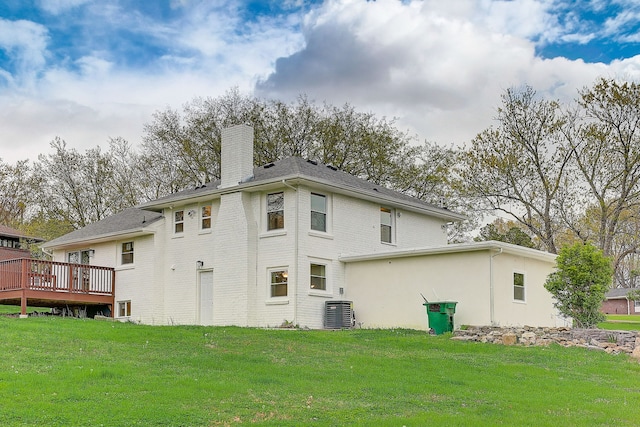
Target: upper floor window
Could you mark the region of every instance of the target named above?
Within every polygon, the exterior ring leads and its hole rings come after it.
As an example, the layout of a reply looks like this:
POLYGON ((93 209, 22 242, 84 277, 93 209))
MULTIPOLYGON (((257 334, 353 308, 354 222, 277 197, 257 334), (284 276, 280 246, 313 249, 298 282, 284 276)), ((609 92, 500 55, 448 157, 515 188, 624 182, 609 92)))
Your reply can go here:
POLYGON ((201 229, 205 230, 206 229, 210 229, 211 227, 211 205, 206 205, 201 207, 201 229))
POLYGON ((316 231, 327 232, 327 203, 326 196, 319 194, 311 193, 311 229, 316 231))
POLYGON ((177 233, 182 233, 184 230, 184 212, 185 211, 181 210, 180 211, 176 211, 174 214, 174 232, 177 233))
POLYGON ((524 274, 515 272, 513 274, 513 295, 515 301, 525 301, 525 287, 524 274))
POLYGON ((279 192, 277 193, 272 193, 267 195, 267 230, 284 229, 284 192, 279 192))
POLYGON ((326 266, 322 264, 318 264, 312 263, 310 266, 310 289, 317 290, 326 290, 327 286, 326 285, 326 266))
POLYGON ((393 233, 393 219, 392 210, 388 208, 382 207, 380 209, 380 228, 381 242, 388 243, 392 243, 393 233))
POLYGON ((133 242, 125 242, 127 243, 122 243, 121 254, 121 264, 129 264, 133 263, 134 259, 134 246, 133 242))
POLYGON ((288 292, 288 270, 276 270, 270 271, 270 297, 276 297, 287 296, 288 292))

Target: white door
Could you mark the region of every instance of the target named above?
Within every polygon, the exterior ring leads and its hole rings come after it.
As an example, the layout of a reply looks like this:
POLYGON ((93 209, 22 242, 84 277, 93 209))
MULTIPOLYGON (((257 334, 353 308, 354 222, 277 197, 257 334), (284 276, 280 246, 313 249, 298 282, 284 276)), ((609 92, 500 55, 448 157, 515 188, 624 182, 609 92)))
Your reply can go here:
POLYGON ((213 325, 213 271, 202 271, 199 273, 200 291, 200 325, 213 325))

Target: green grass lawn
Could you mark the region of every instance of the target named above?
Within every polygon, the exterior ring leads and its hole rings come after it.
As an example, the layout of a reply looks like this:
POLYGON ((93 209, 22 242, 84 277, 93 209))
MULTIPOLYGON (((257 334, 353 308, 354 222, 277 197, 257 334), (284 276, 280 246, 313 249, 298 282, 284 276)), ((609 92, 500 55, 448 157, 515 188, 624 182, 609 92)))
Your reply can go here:
POLYGON ((447 336, 432 336, 420 331, 388 330, 315 331, 183 326, 161 327, 68 318, 35 318, 23 319, 0 317, 0 426, 219 426, 248 424, 282 426, 313 425, 414 426, 437 425, 472 426, 551 426, 638 425, 640 410, 640 365, 626 356, 559 346, 527 348, 453 341, 447 336))
POLYGON ((598 324, 598 327, 602 329, 617 330, 640 330, 640 315, 607 315, 607 320, 604 322, 598 324))

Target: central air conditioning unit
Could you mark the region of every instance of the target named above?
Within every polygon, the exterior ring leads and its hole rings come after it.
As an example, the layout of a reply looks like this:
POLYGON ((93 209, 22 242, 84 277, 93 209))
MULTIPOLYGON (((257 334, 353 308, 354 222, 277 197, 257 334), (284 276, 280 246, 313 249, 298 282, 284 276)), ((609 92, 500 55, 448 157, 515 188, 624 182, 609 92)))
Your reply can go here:
POLYGON ((353 328, 355 325, 355 318, 352 301, 325 301, 325 320, 324 325, 325 329, 336 329, 353 328))

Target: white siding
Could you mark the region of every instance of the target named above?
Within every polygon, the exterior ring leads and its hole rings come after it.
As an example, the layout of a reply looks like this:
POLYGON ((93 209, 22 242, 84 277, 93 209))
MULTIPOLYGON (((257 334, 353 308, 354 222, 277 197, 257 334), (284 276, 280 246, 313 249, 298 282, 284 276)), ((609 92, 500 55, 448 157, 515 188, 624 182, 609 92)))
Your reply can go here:
POLYGON ((412 256, 347 263, 348 300, 353 300, 357 323, 366 328, 385 328, 398 327, 420 329, 428 329, 428 318, 421 293, 431 302, 444 301, 457 301, 454 323, 456 329, 463 325, 537 326, 557 326, 565 324, 564 320, 557 316, 552 297, 543 287, 547 275, 553 271, 554 263, 518 255, 484 251, 478 251, 412 256), (513 269, 525 273, 527 299, 526 303, 513 302, 513 269), (491 312, 491 294, 494 298, 493 323, 491 312), (493 292, 491 288, 491 277, 492 261, 493 265, 493 292))

